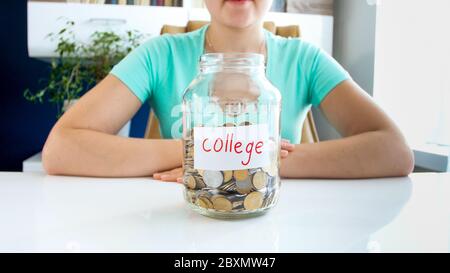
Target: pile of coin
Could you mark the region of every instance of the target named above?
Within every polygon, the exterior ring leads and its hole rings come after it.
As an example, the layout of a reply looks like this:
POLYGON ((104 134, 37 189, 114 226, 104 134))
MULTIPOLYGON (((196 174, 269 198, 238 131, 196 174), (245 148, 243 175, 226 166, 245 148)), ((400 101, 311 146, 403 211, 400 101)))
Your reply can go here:
POLYGON ((253 210, 266 207, 270 205, 274 202, 275 192, 279 186, 279 181, 278 176, 271 176, 261 168, 256 169, 228 171, 221 171, 199 170, 188 173, 184 176, 184 182, 189 194, 188 201, 204 208, 222 211, 243 210, 253 210))
MULTIPOLYGON (((278 170, 277 158, 274 158, 271 165, 260 168, 236 170, 224 170, 220 171, 212 170, 200 170, 194 168, 194 147, 193 134, 184 137, 184 184, 186 187, 186 200, 191 203, 201 208, 224 212, 252 211, 272 206, 276 201, 278 189, 280 185, 278 170)), ((229 126, 227 123, 223 126, 229 126)))
POLYGON ((234 212, 251 211, 269 207, 273 205, 276 201, 276 188, 271 189, 267 189, 264 191, 254 191, 248 194, 236 194, 224 191, 216 190, 209 190, 205 189, 201 190, 196 190, 186 189, 186 199, 191 203, 201 208, 224 212, 234 212))

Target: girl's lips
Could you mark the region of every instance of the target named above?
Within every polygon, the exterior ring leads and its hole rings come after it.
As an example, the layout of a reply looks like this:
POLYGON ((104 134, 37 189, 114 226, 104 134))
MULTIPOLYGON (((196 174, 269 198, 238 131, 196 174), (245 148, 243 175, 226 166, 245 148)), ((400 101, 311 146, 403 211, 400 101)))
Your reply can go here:
POLYGON ((254 1, 252 0, 225 0, 225 2, 232 4, 239 4, 239 5, 248 3, 254 1))

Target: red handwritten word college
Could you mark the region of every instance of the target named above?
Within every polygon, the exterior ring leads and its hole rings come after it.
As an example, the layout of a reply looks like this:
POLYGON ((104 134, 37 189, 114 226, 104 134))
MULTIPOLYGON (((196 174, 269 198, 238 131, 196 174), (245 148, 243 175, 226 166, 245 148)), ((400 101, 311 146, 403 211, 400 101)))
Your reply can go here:
POLYGON ((202 142, 202 151, 209 153, 215 152, 216 153, 226 152, 231 153, 240 154, 244 152, 247 154, 246 159, 240 162, 246 167, 250 162, 254 151, 256 153, 261 155, 264 144, 264 141, 260 140, 255 142, 256 141, 250 141, 245 144, 244 142, 238 140, 234 140, 234 134, 227 133, 225 139, 220 137, 210 140, 207 136, 202 142))

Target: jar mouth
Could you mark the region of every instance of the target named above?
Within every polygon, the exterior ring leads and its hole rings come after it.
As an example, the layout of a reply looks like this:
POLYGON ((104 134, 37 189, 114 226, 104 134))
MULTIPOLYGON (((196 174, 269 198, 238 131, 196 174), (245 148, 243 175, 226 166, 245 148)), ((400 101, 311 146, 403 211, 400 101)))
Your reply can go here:
POLYGON ((219 67, 226 68, 264 68, 264 55, 256 53, 242 53, 236 52, 238 53, 207 53, 202 55, 200 59, 200 66, 203 68, 219 67))

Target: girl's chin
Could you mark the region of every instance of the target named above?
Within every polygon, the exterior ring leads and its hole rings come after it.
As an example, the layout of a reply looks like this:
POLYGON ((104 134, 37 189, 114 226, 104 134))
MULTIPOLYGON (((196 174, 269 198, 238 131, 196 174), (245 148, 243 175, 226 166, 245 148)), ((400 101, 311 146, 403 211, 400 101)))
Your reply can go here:
POLYGON ((227 20, 229 21, 225 24, 229 27, 237 29, 243 29, 248 27, 253 24, 252 23, 252 22, 248 20, 227 20))

